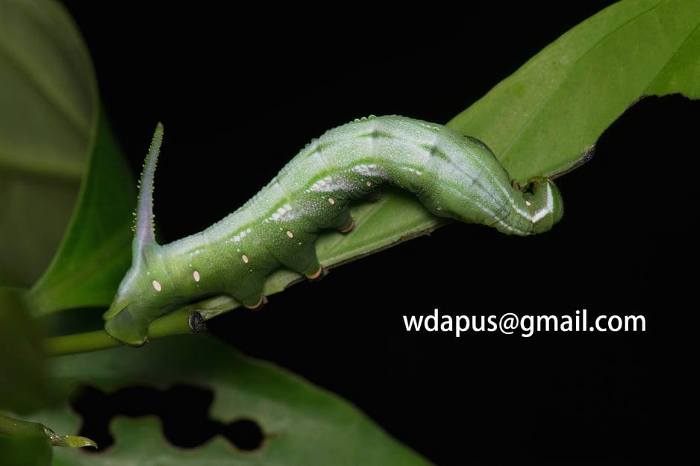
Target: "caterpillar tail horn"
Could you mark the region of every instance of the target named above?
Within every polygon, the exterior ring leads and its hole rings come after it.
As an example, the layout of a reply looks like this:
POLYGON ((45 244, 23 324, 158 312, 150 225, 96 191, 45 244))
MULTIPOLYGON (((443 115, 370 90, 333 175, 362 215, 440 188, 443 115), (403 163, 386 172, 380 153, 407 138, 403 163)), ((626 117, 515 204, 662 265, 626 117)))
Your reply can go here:
POLYGON ((139 184, 140 188, 136 213, 135 233, 132 248, 132 263, 142 256, 144 249, 153 244, 156 244, 155 235, 155 225, 153 211, 153 200, 154 180, 158 159, 163 138, 164 130, 163 124, 159 122, 156 127, 145 161, 139 184))
POLYGON ((138 307, 139 303, 133 301, 136 297, 126 292, 130 276, 137 278, 144 264, 144 260, 152 250, 158 247, 155 236, 155 225, 153 211, 153 200, 154 180, 156 168, 164 133, 164 126, 159 121, 154 132, 145 161, 139 184, 139 194, 135 216, 134 235, 132 246, 132 264, 112 304, 102 317, 107 320, 106 327, 108 333, 129 344, 139 345, 146 341, 147 323, 136 317, 137 312, 130 312, 130 308, 138 307))

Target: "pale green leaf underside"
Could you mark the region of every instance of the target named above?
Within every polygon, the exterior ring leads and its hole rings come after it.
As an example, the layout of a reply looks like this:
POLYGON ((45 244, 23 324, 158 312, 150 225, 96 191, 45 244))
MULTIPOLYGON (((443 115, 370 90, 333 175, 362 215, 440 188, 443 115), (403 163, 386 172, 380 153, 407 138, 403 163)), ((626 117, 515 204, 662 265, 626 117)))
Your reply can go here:
POLYGON ((97 101, 94 77, 88 54, 70 18, 59 4, 53 1, 19 0, 1 0, 0 5, 0 200, 0 284, 30 285, 47 266, 60 241, 72 212, 82 176, 85 171, 92 127, 96 116, 97 101))
MULTIPOLYGON (((423 458, 397 442, 347 402, 271 364, 245 358, 227 345, 207 336, 180 336, 154 342, 139 350, 127 348, 56 358, 53 370, 57 381, 71 385, 86 383, 108 391, 131 385, 166 387, 184 380, 201 387, 209 387, 215 392, 215 399, 210 411, 211 417, 225 423, 244 418, 256 420, 266 435, 263 447, 253 452, 237 451, 224 438, 216 437, 202 447, 191 450, 175 448, 164 439, 159 423, 155 418, 117 419, 111 425, 116 444, 103 454, 86 455, 78 451, 66 449, 54 449, 54 466, 149 465, 170 465, 228 466, 256 464, 273 465, 303 464, 308 466, 345 465, 421 465, 428 464, 423 458)), ((42 413, 35 419, 61 432, 78 432, 79 422, 69 408, 42 413)))

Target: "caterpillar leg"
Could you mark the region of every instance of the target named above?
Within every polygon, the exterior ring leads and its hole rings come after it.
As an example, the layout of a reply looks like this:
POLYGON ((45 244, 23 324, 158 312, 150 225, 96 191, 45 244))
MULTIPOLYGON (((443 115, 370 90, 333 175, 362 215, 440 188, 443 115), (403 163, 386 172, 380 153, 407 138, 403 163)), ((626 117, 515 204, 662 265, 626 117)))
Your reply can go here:
POLYGON ((378 201, 382 198, 382 193, 379 191, 372 191, 364 197, 364 201, 370 203, 374 203, 378 201))
POLYGON ((256 310, 262 307, 267 301, 266 297, 263 294, 263 290, 265 278, 262 274, 256 274, 241 279, 235 280, 232 287, 228 293, 233 298, 243 306, 252 310, 256 310))
POLYGON ((338 216, 334 221, 331 227, 341 233, 348 233, 355 229, 355 222, 353 218, 350 213, 349 209, 338 216))
POLYGON ((255 311, 259 310, 265 305, 269 302, 266 296, 263 295, 262 294, 256 304, 252 305, 253 306, 249 305, 244 304, 244 305, 247 309, 255 311))
POLYGON ((327 270, 320 264, 314 250, 313 259, 309 258, 309 259, 305 265, 303 270, 300 269, 294 270, 304 275, 308 280, 313 281, 317 281, 324 277, 327 273, 327 270))
POLYGON ((320 265, 319 269, 315 273, 311 275, 307 275, 307 279, 310 281, 314 282, 319 281, 329 273, 327 268, 321 265, 320 265))
MULTIPOLYGON (((317 256, 316 251, 315 243, 318 238, 318 234, 306 231, 298 225, 286 225, 278 235, 278 241, 287 242, 289 246, 282 248, 278 248, 275 252, 275 258, 284 267, 311 279, 318 278, 322 273, 322 268, 317 256)), ((343 223, 338 223, 338 225, 347 225, 347 220, 343 220, 343 223)), ((336 224, 334 220, 332 227, 331 224, 327 227, 334 228, 336 224)))
POLYGON ((353 231, 355 229, 356 225, 354 221, 354 219, 350 218, 350 221, 344 226, 340 228, 337 230, 341 233, 349 233, 353 231))

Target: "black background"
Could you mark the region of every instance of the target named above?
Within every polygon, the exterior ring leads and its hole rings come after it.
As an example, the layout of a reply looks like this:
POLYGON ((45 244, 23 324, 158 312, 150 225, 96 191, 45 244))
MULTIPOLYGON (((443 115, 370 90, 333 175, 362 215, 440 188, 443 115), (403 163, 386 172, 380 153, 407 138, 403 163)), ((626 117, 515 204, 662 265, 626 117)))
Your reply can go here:
MULTIPOLYGON (((483 227, 457 224, 335 270, 320 283, 299 285, 273 297, 262 313, 236 312, 211 322, 210 330, 248 354, 271 360, 350 400, 399 439, 440 465, 516 463, 538 458, 569 464, 631 458, 664 460, 684 452, 691 437, 683 422, 690 414, 691 375, 698 368, 692 355, 690 315, 695 312, 695 247, 697 139, 700 104, 675 96, 640 101, 603 134, 593 161, 558 180, 566 205, 565 219, 550 234, 529 238, 506 237, 483 227), (401 315, 430 313, 435 307, 448 314, 570 314, 585 307, 592 314, 645 314, 648 331, 643 334, 537 334, 530 338, 483 333, 456 338, 449 334, 406 334, 401 315)), ((161 243, 198 231, 232 211, 265 184, 308 140, 335 126, 364 115, 396 113, 438 122, 448 121, 561 34, 611 2, 460 3, 460 8, 431 2, 409 6, 349 3, 309 7, 257 3, 243 8, 224 2, 166 2, 73 1, 67 3, 91 49, 107 114, 136 173, 157 120, 166 125, 166 138, 158 171, 155 201, 161 243)))

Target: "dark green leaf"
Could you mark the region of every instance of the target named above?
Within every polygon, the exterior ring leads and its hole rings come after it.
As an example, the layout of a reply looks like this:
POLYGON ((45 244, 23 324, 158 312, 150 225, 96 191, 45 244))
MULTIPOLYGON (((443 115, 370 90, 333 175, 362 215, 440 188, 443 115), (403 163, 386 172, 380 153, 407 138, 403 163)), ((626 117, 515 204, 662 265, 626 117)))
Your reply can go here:
POLYGON ((51 464, 52 446, 75 448, 89 447, 97 447, 93 441, 84 437, 57 434, 50 429, 38 423, 13 418, 0 414, 0 465, 5 466, 42 466, 51 464))
POLYGON ((50 466, 52 457, 52 445, 41 424, 14 419, 0 414, 0 465, 5 466, 50 466))
POLYGON ((36 323, 30 318, 20 291, 0 287, 0 340, 3 350, 0 356, 0 410, 10 410, 23 413, 43 407, 50 401, 52 397, 47 384, 41 332, 36 328, 36 323))
POLYGON ((111 301, 121 278, 130 264, 130 250, 132 214, 136 196, 132 176, 109 129, 106 119, 103 114, 99 120, 97 136, 90 160, 89 170, 83 184, 74 217, 59 250, 49 268, 28 295, 34 312, 42 313, 71 308, 106 305, 111 301))

